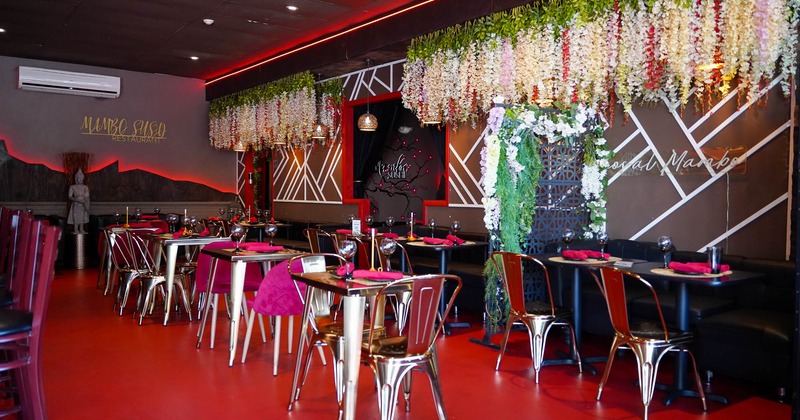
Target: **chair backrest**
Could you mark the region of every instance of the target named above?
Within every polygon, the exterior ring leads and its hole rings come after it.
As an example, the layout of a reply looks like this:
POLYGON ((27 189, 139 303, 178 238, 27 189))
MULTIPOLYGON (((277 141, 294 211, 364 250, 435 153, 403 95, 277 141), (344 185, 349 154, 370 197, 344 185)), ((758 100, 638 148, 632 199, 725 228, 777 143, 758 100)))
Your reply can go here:
POLYGON ((27 214, 21 213, 19 221, 19 231, 17 241, 17 249, 16 260, 10 288, 13 299, 11 309, 29 310, 32 304, 33 288, 36 265, 36 259, 40 244, 39 237, 42 227, 41 221, 34 220, 33 217, 27 214))
MULTIPOLYGON (((436 339, 445 324, 441 323, 436 327, 437 316, 441 296, 444 290, 445 282, 449 281, 457 283, 440 319, 445 320, 462 286, 461 278, 454 275, 433 274, 428 275, 407 277, 390 282, 380 290, 378 297, 397 289, 397 287, 407 283, 411 289, 412 296, 410 300, 405 330, 400 334, 405 334, 407 341, 406 356, 422 355, 432 349, 436 339)), ((376 330, 376 315, 381 311, 373 311, 368 343, 372 343, 376 330)))
MULTIPOLYGON (((212 256, 200 252, 197 257, 197 264, 195 272, 195 286, 198 291, 205 292, 207 288, 211 268, 212 256)), ((218 259, 214 275, 215 288, 230 284, 231 277, 231 266, 230 262, 218 259)), ((252 282, 259 282, 264 277, 258 264, 246 264, 245 273, 245 283, 252 282)), ((202 247, 206 249, 234 249, 237 244, 233 241, 220 241, 208 243, 202 247)))
POLYGON ((2 216, 0 216, 0 267, 5 276, 6 282, 6 287, 10 286, 17 250, 18 226, 21 211, 3 207, 2 216))
POLYGON ((629 336, 635 336, 631 331, 630 323, 628 313, 626 291, 626 282, 636 282, 640 283, 650 291, 654 299, 665 340, 669 340, 669 335, 657 295, 651 284, 636 274, 621 270, 614 267, 606 267, 604 266, 599 268, 601 274, 603 289, 608 307, 610 319, 613 327, 618 334, 629 336))
POLYGON ((537 259, 528 255, 509 252, 498 251, 491 254, 490 258, 497 270, 503 283, 507 295, 510 303, 511 310, 520 313, 526 313, 523 279, 523 272, 524 268, 523 261, 528 261, 541 270, 546 288, 548 300, 551 310, 551 315, 555 316, 555 309, 548 272, 545 265, 537 259))
MULTIPOLYGON (((330 316, 330 312, 333 301, 333 293, 317 288, 311 288, 310 301, 307 307, 312 313, 310 318, 312 321, 312 327, 317 331, 317 327, 313 320, 316 318, 326 317, 330 316)), ((338 261, 340 267, 345 265, 346 262, 344 258, 337 254, 323 253, 302 254, 294 257, 289 260, 288 267, 290 274, 298 274, 306 272, 302 264, 304 259, 319 258, 323 260, 333 259, 338 261)), ((304 306, 308 295, 298 282, 294 282, 296 290, 304 306)), ((314 272, 321 272, 325 269, 321 269, 314 272)), ((328 268, 323 263, 322 267, 328 268)))
MULTIPOLYGON (((414 276, 413 269, 410 258, 405 248, 401 243, 397 242, 396 245, 395 253, 400 252, 401 254, 399 258, 404 259, 406 268, 405 273, 414 276)), ((387 261, 388 257, 379 251, 379 247, 376 251, 379 256, 380 267, 386 270, 388 266, 387 261)), ((392 267, 392 270, 396 271, 400 270, 400 267, 392 267)))
POLYGON ((332 237, 330 233, 322 229, 312 228, 305 228, 303 232, 304 237, 308 239, 310 248, 312 254, 318 254, 323 252, 323 246, 321 242, 321 238, 326 238, 332 245, 334 252, 338 252, 338 242, 332 237))
POLYGON ((137 253, 134 247, 131 235, 132 231, 121 228, 106 228, 104 231, 107 243, 111 250, 111 262, 117 270, 140 270, 139 262, 136 257, 137 253))

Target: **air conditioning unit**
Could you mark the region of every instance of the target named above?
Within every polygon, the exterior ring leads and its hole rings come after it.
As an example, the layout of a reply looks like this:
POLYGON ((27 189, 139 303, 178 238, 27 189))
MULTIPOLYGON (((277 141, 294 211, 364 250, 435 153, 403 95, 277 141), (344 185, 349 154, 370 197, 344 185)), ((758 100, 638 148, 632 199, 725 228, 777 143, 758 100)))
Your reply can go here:
POLYGON ((18 88, 22 90, 76 95, 105 98, 118 98, 120 94, 120 77, 38 68, 19 66, 18 88))

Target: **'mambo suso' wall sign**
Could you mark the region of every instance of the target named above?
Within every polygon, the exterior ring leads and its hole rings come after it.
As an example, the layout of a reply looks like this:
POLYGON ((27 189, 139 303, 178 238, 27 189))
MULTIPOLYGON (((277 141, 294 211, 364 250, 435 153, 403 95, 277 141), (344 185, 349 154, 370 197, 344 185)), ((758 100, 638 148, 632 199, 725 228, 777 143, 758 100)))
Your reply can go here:
POLYGON ((106 136, 115 142, 146 143, 159 144, 161 141, 166 140, 166 123, 159 121, 151 121, 139 119, 130 121, 124 118, 108 117, 100 117, 84 116, 81 128, 81 134, 88 135, 106 136))

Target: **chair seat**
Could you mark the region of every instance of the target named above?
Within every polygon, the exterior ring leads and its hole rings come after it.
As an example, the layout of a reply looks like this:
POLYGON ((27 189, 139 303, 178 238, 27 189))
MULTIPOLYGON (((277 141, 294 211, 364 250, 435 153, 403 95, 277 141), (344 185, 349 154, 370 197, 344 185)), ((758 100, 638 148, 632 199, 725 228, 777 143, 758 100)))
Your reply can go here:
POLYGON ((10 306, 13 302, 13 294, 11 290, 5 289, 0 289, 0 307, 6 307, 10 306))
POLYGON ((742 342, 761 343, 767 345, 776 345, 789 346, 792 340, 793 326, 793 317, 789 314, 767 310, 753 309, 739 309, 719 314, 704 320, 698 324, 698 328, 703 335, 710 334, 717 336, 727 333, 738 341, 742 342))
POLYGON ((539 316, 546 315, 553 315, 553 308, 555 311, 555 316, 558 317, 568 316, 572 314, 572 309, 563 307, 558 307, 552 308, 550 303, 539 301, 531 301, 525 303, 525 307, 526 311, 529 315, 535 315, 539 316))
MULTIPOLYGON (((648 321, 643 321, 631 325, 630 327, 632 335, 641 338, 652 340, 664 339, 664 329, 660 323, 648 321)), ((668 332, 670 341, 687 340, 691 340, 694 335, 690 332, 681 331, 676 329, 668 328, 668 332)))
POLYGON ((391 337, 374 339, 371 343, 364 343, 363 348, 369 350, 371 354, 380 356, 397 357, 403 357, 406 353, 408 345, 407 337, 401 336, 397 336, 395 337, 391 337))
POLYGON ((0 336, 5 336, 32 331, 33 314, 29 312, 24 311, 7 309, 0 311, 0 336))
MULTIPOLYGON (((693 295, 689 301, 689 320, 690 324, 694 324, 701 320, 726 311, 733 309, 735 304, 733 300, 711 296, 693 295)), ((674 291, 657 291, 658 298, 664 318, 667 323, 674 323, 676 318, 676 296, 674 291)), ((655 302, 652 295, 634 299, 630 307, 631 313, 636 316, 641 318, 653 316, 656 310, 655 302)))

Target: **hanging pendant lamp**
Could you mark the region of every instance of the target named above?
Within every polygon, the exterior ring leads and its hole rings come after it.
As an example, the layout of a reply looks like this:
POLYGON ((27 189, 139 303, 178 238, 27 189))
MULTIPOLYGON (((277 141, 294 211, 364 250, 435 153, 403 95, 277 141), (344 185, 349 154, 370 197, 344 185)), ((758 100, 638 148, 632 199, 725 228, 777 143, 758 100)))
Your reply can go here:
MULTIPOLYGON (((357 125, 360 131, 370 132, 374 132, 378 127, 378 121, 374 114, 369 113, 369 96, 367 96, 367 109, 366 113, 362 114, 357 121, 357 125)), ((371 60, 367 58, 366 63, 368 69, 371 65, 371 60)))
POLYGON ((311 138, 314 139, 323 139, 327 138, 328 133, 328 129, 329 130, 327 126, 319 122, 317 122, 314 126, 311 132, 311 138))

